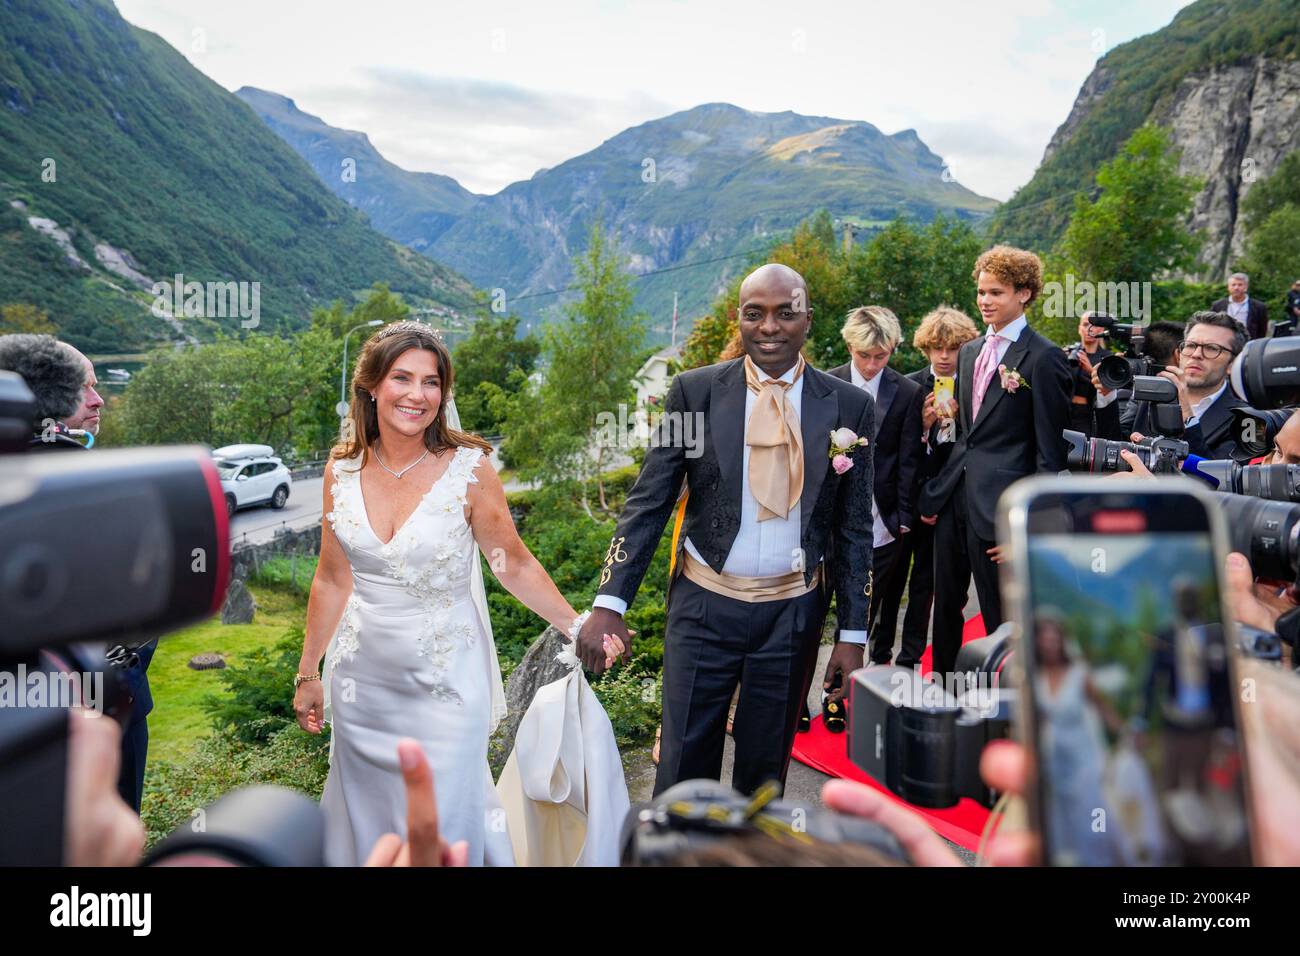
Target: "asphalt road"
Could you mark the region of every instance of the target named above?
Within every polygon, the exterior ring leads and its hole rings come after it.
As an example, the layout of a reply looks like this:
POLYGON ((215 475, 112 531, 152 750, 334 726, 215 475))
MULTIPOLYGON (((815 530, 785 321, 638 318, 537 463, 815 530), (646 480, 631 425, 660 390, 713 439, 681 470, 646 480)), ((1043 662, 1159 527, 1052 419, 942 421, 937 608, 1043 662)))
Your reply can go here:
POLYGON ((255 505, 237 511, 231 520, 231 542, 233 547, 262 543, 272 539, 276 531, 282 528, 301 530, 320 521, 322 511, 323 477, 293 481, 289 499, 285 507, 277 511, 266 505, 255 505))

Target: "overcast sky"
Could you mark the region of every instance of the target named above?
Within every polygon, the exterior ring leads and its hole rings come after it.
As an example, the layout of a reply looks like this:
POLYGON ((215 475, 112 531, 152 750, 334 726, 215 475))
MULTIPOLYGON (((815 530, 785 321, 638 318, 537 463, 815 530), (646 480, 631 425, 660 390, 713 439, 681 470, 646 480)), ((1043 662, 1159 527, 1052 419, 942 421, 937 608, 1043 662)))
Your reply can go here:
POLYGON ((966 187, 1001 200, 1027 181, 1097 58, 1107 49, 1167 24, 1187 0, 1005 0, 988 5, 955 0, 793 2, 684 0, 621 3, 598 0, 435 2, 384 0, 117 0, 127 20, 161 35, 207 75, 232 91, 247 84, 284 94, 331 125, 365 131, 382 154, 404 168, 450 175, 475 192, 489 193, 593 148, 627 127, 705 102, 726 101, 750 110, 795 112, 871 122, 888 134, 912 127, 966 187))

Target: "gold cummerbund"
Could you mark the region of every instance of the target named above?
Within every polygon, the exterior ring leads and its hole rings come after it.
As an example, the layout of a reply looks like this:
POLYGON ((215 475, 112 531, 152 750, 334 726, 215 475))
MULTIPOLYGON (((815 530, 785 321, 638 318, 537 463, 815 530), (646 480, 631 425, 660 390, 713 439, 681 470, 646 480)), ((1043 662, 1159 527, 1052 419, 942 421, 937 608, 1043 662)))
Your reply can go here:
POLYGON ((820 563, 814 571, 810 582, 806 584, 803 571, 797 571, 782 575, 759 577, 742 576, 716 572, 683 549, 682 555, 683 559, 682 573, 697 585, 726 597, 749 603, 785 600, 802 596, 818 587, 822 570, 820 563))

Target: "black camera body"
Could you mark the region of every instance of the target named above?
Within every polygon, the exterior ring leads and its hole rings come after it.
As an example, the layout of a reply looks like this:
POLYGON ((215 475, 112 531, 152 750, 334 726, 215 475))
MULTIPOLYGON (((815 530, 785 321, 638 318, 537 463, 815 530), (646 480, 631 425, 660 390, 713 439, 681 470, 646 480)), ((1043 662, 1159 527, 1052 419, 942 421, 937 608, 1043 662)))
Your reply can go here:
POLYGON ((1148 469, 1157 474, 1174 474, 1179 472, 1190 453, 1190 447, 1185 440, 1161 436, 1147 436, 1138 442, 1125 442, 1087 436, 1080 432, 1067 429, 1061 433, 1070 446, 1067 453, 1067 465, 1071 470, 1092 473, 1128 472, 1132 469, 1119 453, 1125 450, 1135 453, 1148 469))
MULTIPOLYGON (((991 808, 998 797, 980 778, 979 758, 986 743, 1009 736, 1018 691, 1001 683, 1000 671, 1007 655, 1000 649, 998 669, 988 674, 989 680, 971 681, 968 669, 958 696, 913 669, 894 666, 870 667, 853 672, 850 689, 849 756, 853 763, 900 798, 918 807, 937 808, 951 807, 965 796, 991 808)), ((1010 638, 1001 634, 984 640, 1001 649, 1010 638)))
POLYGON ((229 578, 230 554, 227 517, 214 462, 200 446, 86 453, 76 441, 67 444, 77 453, 46 454, 55 444, 41 440, 35 397, 20 376, 0 370, 0 602, 4 619, 0 631, 0 672, 24 698, 13 706, 0 707, 0 864, 55 865, 62 863, 69 706, 88 707, 108 718, 127 719, 133 702, 123 673, 133 660, 134 648, 166 632, 206 618, 220 608, 229 578), (38 687, 58 689, 58 695, 27 693, 32 680, 38 687))
POLYGON ((908 856, 894 836, 876 823, 778 797, 779 783, 766 784, 754 797, 746 797, 715 779, 680 781, 645 804, 634 807, 624 820, 620 841, 620 866, 672 866, 682 854, 700 850, 722 839, 755 832, 789 833, 831 844, 851 843, 871 848, 888 858, 908 862, 908 856))

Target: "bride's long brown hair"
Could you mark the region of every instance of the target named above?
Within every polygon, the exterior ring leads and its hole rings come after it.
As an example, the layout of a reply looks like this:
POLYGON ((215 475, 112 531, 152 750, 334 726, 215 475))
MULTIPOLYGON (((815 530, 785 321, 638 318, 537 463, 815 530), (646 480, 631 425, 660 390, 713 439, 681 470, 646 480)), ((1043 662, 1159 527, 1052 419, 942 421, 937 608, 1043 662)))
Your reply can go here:
POLYGON ((389 326, 366 341, 357 358, 352 381, 350 410, 343 438, 333 447, 332 458, 348 460, 360 455, 360 468, 364 468, 372 449, 380 437, 376 404, 371 399, 371 393, 384 379, 399 356, 410 349, 417 348, 432 352, 437 363, 442 399, 435 419, 425 430, 423 438, 425 447, 435 453, 454 447, 475 447, 488 454, 492 451, 491 445, 478 435, 450 428, 446 420, 446 409, 453 393, 454 376, 450 352, 430 327, 414 321, 402 321, 389 326))

